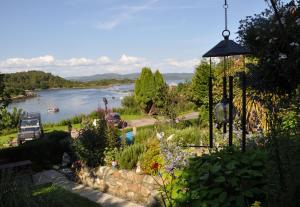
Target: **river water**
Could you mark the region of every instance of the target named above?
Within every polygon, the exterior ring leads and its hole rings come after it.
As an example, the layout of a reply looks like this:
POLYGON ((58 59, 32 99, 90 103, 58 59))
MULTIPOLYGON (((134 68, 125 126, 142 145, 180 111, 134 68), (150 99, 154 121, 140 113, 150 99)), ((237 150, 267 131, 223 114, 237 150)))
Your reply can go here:
POLYGON ((133 84, 129 84, 127 85, 123 85, 115 86, 107 88, 95 89, 60 89, 42 90, 37 92, 37 97, 27 99, 16 102, 11 103, 8 107, 10 111, 13 107, 20 108, 28 112, 40 112, 42 119, 43 123, 52 123, 56 122, 73 117, 75 115, 83 114, 87 114, 98 109, 99 107, 104 108, 103 98, 105 97, 108 101, 108 108, 113 108, 121 106, 121 99, 126 96, 133 92, 133 84), (48 109, 52 107, 59 107, 59 112, 55 113, 48 112, 48 109))
MULTIPOLYGON (((104 96, 108 101, 108 108, 116 108, 121 106, 121 102, 122 98, 129 95, 133 92, 134 84, 126 84, 122 85, 119 85, 106 88, 94 89, 60 89, 42 90, 37 92, 37 97, 27 99, 12 103, 8 106, 8 110, 12 110, 14 107, 19 108, 27 112, 40 112, 43 123, 54 123, 66 119, 70 118, 76 115, 87 114, 100 108, 105 108, 103 100, 104 96), (56 113, 48 112, 48 108, 58 107, 60 111, 56 113)), ((177 80, 175 81, 167 81, 168 84, 173 83, 178 83, 186 81, 184 80, 177 80)))

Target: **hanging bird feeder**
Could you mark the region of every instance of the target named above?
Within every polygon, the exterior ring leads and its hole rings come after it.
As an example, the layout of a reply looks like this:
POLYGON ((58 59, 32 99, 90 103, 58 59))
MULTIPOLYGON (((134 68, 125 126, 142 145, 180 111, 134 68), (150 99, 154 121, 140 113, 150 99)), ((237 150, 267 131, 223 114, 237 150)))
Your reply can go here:
MULTIPOLYGON (((229 97, 227 97, 227 79, 226 75, 227 63, 229 57, 232 56, 243 55, 250 54, 249 50, 243 47, 232 40, 229 39, 230 35, 227 25, 227 11, 228 7, 227 0, 225 0, 224 8, 225 12, 225 28, 222 33, 224 39, 203 55, 204 58, 210 58, 210 66, 209 89, 209 127, 210 147, 213 148, 213 96, 212 89, 211 60, 212 57, 223 57, 224 65, 223 69, 224 73, 223 82, 223 97, 221 102, 216 105, 215 110, 215 117, 217 121, 223 124, 223 132, 226 133, 227 131, 227 125, 229 125, 229 146, 232 146, 233 128, 234 109, 233 102, 233 76, 229 76, 229 94, 228 92, 229 97)), ((246 83, 245 72, 243 72, 242 79, 242 89, 243 93, 242 98, 242 150, 245 151, 246 135, 246 83)), ((245 69, 245 63, 244 66, 245 69)))

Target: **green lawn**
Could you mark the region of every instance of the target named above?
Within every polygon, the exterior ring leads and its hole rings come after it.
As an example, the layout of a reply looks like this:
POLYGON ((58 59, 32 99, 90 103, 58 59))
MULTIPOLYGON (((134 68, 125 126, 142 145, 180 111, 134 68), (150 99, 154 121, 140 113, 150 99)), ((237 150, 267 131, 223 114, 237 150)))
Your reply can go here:
POLYGON ((100 205, 91 201, 86 198, 80 196, 71 192, 67 191, 60 187, 50 184, 46 184, 48 185, 42 185, 36 188, 33 193, 34 198, 35 198, 40 205, 38 206, 49 207, 100 207, 100 205))
POLYGON ((121 119, 127 121, 135 120, 138 119, 147 118, 148 116, 144 114, 137 114, 133 115, 127 114, 121 114, 121 119))
MULTIPOLYGON (((4 135, 0 136, 0 148, 4 146, 3 145, 7 144, 9 141, 17 137, 17 133, 11 133, 13 134, 4 135)), ((45 134, 49 133, 53 131, 67 131, 68 129, 68 127, 66 126, 45 126, 44 128, 44 132, 45 134)), ((80 128, 80 124, 73 124, 72 127, 76 129, 79 129, 80 128)))

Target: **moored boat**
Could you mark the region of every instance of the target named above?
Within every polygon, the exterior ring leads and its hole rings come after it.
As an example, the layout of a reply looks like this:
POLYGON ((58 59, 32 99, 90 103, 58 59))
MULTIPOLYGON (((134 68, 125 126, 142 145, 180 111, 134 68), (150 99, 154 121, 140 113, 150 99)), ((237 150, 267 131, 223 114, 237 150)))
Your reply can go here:
POLYGON ((59 112, 59 108, 57 107, 51 107, 53 108, 48 108, 47 112, 48 111, 50 113, 55 113, 59 112))

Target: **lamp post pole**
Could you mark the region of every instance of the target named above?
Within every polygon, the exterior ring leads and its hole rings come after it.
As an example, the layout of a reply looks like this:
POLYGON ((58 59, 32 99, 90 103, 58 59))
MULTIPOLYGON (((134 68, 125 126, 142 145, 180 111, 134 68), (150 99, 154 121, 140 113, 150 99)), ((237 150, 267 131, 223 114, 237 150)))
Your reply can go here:
MULTIPOLYGON (((222 98, 224 102, 227 102, 227 82, 226 71, 227 65, 226 58, 225 56, 223 60, 224 62, 223 68, 224 66, 223 71, 224 69, 223 74, 224 72, 223 81, 223 94, 222 98)), ((223 124, 223 132, 224 134, 227 133, 227 124, 225 121, 223 124)), ((227 117, 224 118, 227 119, 227 117)), ((226 117, 226 112, 225 115, 226 117)))
POLYGON ((246 148, 246 75, 244 71, 242 74, 242 151, 245 152, 246 148))
POLYGON ((211 57, 210 59, 210 68, 209 85, 209 95, 208 93, 209 97, 209 144, 210 148, 213 148, 213 102, 212 85, 212 77, 211 66, 212 68, 211 63, 212 65, 211 61, 211 57))
POLYGON ((229 76, 229 146, 232 146, 233 132, 233 76, 229 76))

